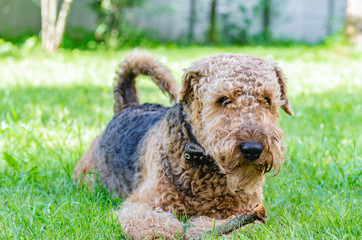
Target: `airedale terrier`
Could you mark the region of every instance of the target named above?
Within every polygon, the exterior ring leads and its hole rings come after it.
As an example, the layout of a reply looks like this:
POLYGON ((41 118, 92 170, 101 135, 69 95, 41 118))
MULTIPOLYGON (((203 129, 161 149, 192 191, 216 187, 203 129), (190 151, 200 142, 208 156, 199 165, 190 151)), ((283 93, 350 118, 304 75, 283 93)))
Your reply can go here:
POLYGON ((284 160, 283 132, 278 126, 279 106, 289 115, 294 115, 287 96, 286 82, 281 70, 274 62, 250 55, 232 54, 223 54, 202 59, 193 63, 184 73, 180 95, 176 84, 169 71, 146 53, 135 51, 128 56, 121 66, 114 89, 115 104, 114 109, 115 115, 104 131, 96 138, 75 169, 78 176, 88 172, 98 172, 102 182, 109 190, 125 199, 122 208, 116 212, 123 231, 134 239, 161 237, 166 238, 190 236, 224 222, 232 217, 252 211, 263 200, 262 189, 266 173, 272 170, 277 174, 284 160), (135 80, 139 74, 149 75, 156 84, 174 100, 178 99, 178 103, 171 107, 165 107, 158 104, 140 104, 137 95, 135 80), (184 233, 184 225, 178 218, 185 213, 190 217, 190 225, 184 233))

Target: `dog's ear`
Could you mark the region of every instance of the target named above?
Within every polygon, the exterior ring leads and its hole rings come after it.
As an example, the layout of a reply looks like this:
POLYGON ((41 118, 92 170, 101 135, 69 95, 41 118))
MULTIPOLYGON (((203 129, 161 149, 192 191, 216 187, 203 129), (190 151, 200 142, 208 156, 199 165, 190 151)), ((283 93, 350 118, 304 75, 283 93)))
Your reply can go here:
POLYGON ((193 86, 201 76, 200 72, 197 68, 192 66, 186 69, 185 68, 185 72, 182 78, 182 86, 178 101, 180 103, 186 103, 190 101, 193 94, 193 86))
POLYGON ((286 80, 282 71, 275 63, 275 68, 276 74, 278 78, 278 82, 280 86, 281 92, 281 97, 285 102, 281 107, 286 113, 292 116, 294 116, 294 113, 292 109, 287 95, 287 91, 286 80))

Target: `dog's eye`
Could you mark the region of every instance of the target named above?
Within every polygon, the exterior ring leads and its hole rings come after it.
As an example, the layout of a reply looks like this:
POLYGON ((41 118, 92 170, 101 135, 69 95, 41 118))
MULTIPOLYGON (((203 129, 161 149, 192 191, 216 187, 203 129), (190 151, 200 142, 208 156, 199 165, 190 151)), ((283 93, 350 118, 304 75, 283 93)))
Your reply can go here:
POLYGON ((266 104, 271 105, 271 101, 269 97, 265 97, 264 100, 268 103, 266 104))
POLYGON ((225 97, 221 97, 218 101, 218 102, 222 107, 226 107, 227 105, 232 103, 232 102, 229 98, 225 97))

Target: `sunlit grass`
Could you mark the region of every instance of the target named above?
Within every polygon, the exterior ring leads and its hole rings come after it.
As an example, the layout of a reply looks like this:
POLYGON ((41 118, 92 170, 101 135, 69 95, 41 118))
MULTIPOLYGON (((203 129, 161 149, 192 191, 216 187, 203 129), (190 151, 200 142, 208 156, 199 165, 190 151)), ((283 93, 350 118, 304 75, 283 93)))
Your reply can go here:
MULTIPOLYGON (((50 56, 37 50, 21 56, 7 57, 0 60, 0 238, 9 239, 124 239, 119 226, 111 220, 112 210, 122 203, 101 188, 88 192, 75 186, 71 178, 74 166, 94 138, 106 125, 112 116, 112 82, 117 65, 127 51, 108 52, 104 51, 73 51, 63 50, 50 56)), ((170 67, 179 84, 184 69, 193 61, 206 56, 223 52, 245 53, 266 57, 273 57, 285 71, 288 78, 289 95, 296 116, 292 117, 282 114, 281 124, 284 131, 290 159, 277 177, 267 178, 264 194, 268 217, 267 224, 249 227, 237 236, 242 239, 315 239, 358 239, 362 234, 361 227, 362 191, 361 187, 362 167, 361 159, 362 121, 362 56, 345 47, 328 48, 299 46, 301 47, 236 47, 220 48, 202 47, 180 48, 156 48, 149 51, 170 67)), ((142 102, 172 103, 145 77, 138 83, 142 102)))

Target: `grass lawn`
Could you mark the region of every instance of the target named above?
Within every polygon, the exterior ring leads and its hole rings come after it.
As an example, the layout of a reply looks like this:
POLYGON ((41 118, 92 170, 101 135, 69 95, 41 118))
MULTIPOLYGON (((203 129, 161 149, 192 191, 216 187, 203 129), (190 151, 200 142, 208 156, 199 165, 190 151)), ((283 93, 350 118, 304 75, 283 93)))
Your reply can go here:
MULTIPOLYGON (((0 58, 0 239, 126 239, 116 222, 111 222, 112 209, 116 209, 122 202, 99 187, 92 192, 88 192, 74 185, 71 178, 74 166, 94 138, 106 125, 112 116, 112 81, 116 67, 127 51, 96 51, 62 50, 49 56, 36 48, 31 51, 0 58)), ((166 48, 162 47, 150 49, 151 53, 170 68, 179 83, 183 70, 193 61, 205 56, 224 52, 245 53, 266 57, 272 56, 284 70, 288 79, 289 95, 296 117, 290 117, 283 113, 280 123, 285 132, 285 140, 288 150, 286 154, 290 159, 276 177, 268 177, 264 190, 265 204, 268 214, 267 224, 252 226, 237 235, 239 239, 361 239, 362 235, 362 158, 362 54, 358 54, 348 47, 316 47, 296 46, 290 47, 236 47, 218 48, 204 47, 166 48)), ((138 82, 142 102, 172 103, 145 77, 138 82)))

